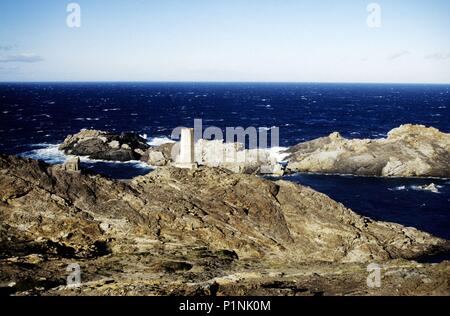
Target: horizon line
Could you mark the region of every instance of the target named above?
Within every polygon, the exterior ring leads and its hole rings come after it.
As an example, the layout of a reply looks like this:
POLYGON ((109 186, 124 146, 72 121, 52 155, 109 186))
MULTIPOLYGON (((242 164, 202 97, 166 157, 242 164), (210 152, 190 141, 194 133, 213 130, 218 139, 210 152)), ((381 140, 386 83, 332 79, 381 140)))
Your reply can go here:
POLYGON ((215 81, 199 80, 195 81, 187 80, 141 80, 143 81, 135 80, 43 80, 37 81, 33 80, 19 81, 20 80, 4 81, 0 80, 0 84, 8 84, 47 83, 158 83, 162 84, 173 83, 183 83, 226 84, 345 84, 386 85, 450 85, 450 82, 444 82, 440 83, 434 82, 429 83, 427 82, 363 82, 339 81, 276 81, 215 81))

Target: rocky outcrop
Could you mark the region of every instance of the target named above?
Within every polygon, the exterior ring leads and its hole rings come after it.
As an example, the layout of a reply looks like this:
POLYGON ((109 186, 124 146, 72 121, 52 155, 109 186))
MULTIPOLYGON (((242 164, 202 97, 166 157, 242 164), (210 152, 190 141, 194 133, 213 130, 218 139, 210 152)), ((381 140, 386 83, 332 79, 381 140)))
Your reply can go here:
POLYGON ((439 193, 439 190, 437 186, 433 183, 426 185, 418 186, 418 189, 432 192, 433 193, 439 193))
MULTIPOLYGON (((16 289, 27 289, 26 284, 39 284, 34 278, 45 276, 22 268, 32 263, 42 273, 55 270, 54 275, 62 275, 61 265, 76 260, 88 267, 85 273, 94 279, 100 277, 94 271, 106 271, 112 281, 142 275, 141 267, 150 274, 190 273, 195 282, 240 271, 247 262, 259 262, 261 269, 277 267, 283 271, 293 265, 327 262, 331 264, 342 263, 382 262, 394 259, 409 259, 449 248, 448 242, 417 230, 392 223, 378 222, 360 216, 324 195, 306 187, 283 181, 274 182, 250 175, 237 174, 221 169, 204 167, 192 170, 165 167, 126 183, 80 172, 68 172, 41 162, 9 156, 0 156, 0 256, 1 284, 22 284, 16 289)), ((58 286, 58 282, 51 282, 41 288, 58 286)))
POLYGON ((407 124, 390 131, 386 139, 345 139, 338 133, 334 133, 329 136, 302 143, 292 147, 288 151, 289 155, 288 160, 288 169, 293 172, 308 172, 342 174, 369 176, 400 177, 437 177, 450 178, 450 134, 444 133, 434 128, 407 124))
POLYGON ((172 150, 175 143, 167 143, 157 146, 153 146, 146 150, 146 151, 141 158, 141 162, 142 161, 152 166, 159 167, 166 166, 173 162, 172 157, 172 150))
MULTIPOLYGON (((195 161, 199 166, 218 167, 229 170, 235 173, 248 174, 273 174, 282 175, 284 170, 278 162, 276 157, 268 150, 262 149, 245 149, 244 145, 240 143, 225 143, 221 140, 206 140, 200 139, 195 144, 195 161)), ((177 161, 179 153, 179 143, 168 143, 162 145, 149 148, 142 157, 141 160, 152 166, 157 166, 157 167, 170 165, 177 161)))
POLYGON ((276 158, 268 149, 246 149, 243 143, 226 143, 221 140, 206 140, 200 139, 195 145, 195 159, 198 164, 210 167, 220 167, 231 171, 235 173, 252 174, 277 174, 281 175, 283 171, 276 158))
POLYGON ((74 135, 69 135, 59 147, 66 155, 87 156, 92 159, 98 159, 112 161, 120 161, 139 160, 149 147, 144 139, 133 133, 123 133, 119 135, 101 131, 93 130, 84 130, 74 135))

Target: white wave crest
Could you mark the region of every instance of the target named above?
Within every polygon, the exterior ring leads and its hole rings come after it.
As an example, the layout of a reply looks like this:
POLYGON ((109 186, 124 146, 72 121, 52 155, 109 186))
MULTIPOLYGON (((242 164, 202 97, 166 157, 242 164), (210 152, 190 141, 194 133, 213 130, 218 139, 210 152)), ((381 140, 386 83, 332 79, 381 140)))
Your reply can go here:
POLYGON ((155 147, 158 146, 168 143, 175 143, 175 141, 174 141, 169 138, 164 136, 162 137, 151 137, 149 138, 147 134, 143 133, 145 134, 139 134, 140 137, 146 140, 148 145, 151 146, 155 147))
POLYGON ((388 188, 388 190, 393 191, 398 191, 407 190, 406 186, 402 185, 404 186, 399 186, 391 188, 388 188))
POLYGON ((418 191, 424 191, 434 193, 441 193, 437 190, 440 189, 444 188, 443 187, 442 185, 417 185, 413 185, 407 186, 404 185, 395 187, 391 188, 388 188, 388 190, 393 191, 407 191, 411 190, 418 191))
POLYGON ((285 147, 272 147, 267 149, 268 150, 270 155, 273 159, 279 163, 285 162, 286 157, 290 156, 289 155, 289 153, 285 153, 284 151, 285 151, 289 148, 285 147))
POLYGON ((58 145, 54 144, 44 144, 35 144, 30 147, 42 147, 25 152, 18 155, 20 156, 37 160, 41 160, 51 164, 58 164, 62 163, 66 161, 67 157, 63 152, 58 149, 58 145))
POLYGON ((174 143, 176 142, 167 137, 153 137, 155 138, 151 138, 147 139, 147 144, 151 146, 160 146, 164 144, 170 143, 174 143))
MULTIPOLYGON (((31 145, 32 148, 36 147, 38 148, 19 154, 19 156, 32 159, 44 161, 50 164, 62 164, 68 159, 75 156, 71 155, 67 155, 62 151, 58 149, 59 145, 57 144, 52 144, 40 143, 31 145)), ((85 156, 80 156, 80 162, 90 164, 101 163, 116 164, 131 165, 134 167, 145 169, 151 169, 151 166, 150 166, 144 162, 136 160, 124 161, 126 162, 119 161, 115 161, 95 159, 91 159, 85 156)))

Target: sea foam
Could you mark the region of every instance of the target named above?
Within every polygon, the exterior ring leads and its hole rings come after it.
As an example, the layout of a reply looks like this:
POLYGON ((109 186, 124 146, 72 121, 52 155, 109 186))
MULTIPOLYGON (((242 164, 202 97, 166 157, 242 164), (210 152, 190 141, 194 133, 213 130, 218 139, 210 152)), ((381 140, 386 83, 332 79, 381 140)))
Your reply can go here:
MULTIPOLYGON (((69 158, 74 156, 70 155, 66 155, 63 151, 59 150, 59 144, 52 144, 40 143, 31 145, 31 147, 36 147, 38 148, 19 154, 19 156, 32 159, 39 160, 46 162, 50 164, 60 164, 65 162, 69 158)), ((80 162, 88 164, 102 163, 111 164, 126 165, 138 168, 145 169, 151 169, 151 166, 141 161, 136 160, 124 161, 126 162, 119 161, 115 161, 96 159, 91 159, 85 156, 80 156, 80 162)))
MULTIPOLYGON (((395 187, 391 188, 388 188, 389 191, 408 191, 412 190, 417 191, 421 191, 435 193, 440 193, 438 192, 434 192, 421 185, 410 185, 408 186, 403 185, 395 187)), ((437 190, 438 189, 442 189, 444 187, 441 185, 436 185, 437 190)))
POLYGON ((42 143, 38 144, 34 144, 30 146, 38 148, 22 153, 18 155, 22 157, 29 158, 37 160, 41 160, 51 164, 58 164, 62 163, 66 161, 67 157, 63 152, 59 150, 57 144, 49 144, 42 143))
POLYGON ((153 146, 160 146, 164 144, 170 143, 174 143, 176 142, 167 137, 151 137, 149 138, 147 134, 142 134, 144 135, 138 135, 140 136, 146 140, 148 145, 153 146))

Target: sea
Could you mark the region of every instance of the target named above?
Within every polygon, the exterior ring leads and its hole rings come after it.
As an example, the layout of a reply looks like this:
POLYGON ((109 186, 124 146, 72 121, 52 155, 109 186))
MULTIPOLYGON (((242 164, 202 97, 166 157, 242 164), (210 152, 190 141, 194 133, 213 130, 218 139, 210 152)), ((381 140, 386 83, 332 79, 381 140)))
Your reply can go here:
MULTIPOLYGON (((85 128, 117 132, 135 132, 146 138, 149 144, 158 145, 169 141, 173 128, 181 126, 193 126, 195 119, 202 119, 204 128, 215 126, 220 128, 233 127, 280 128, 280 147, 287 147, 338 131, 346 138, 384 138, 391 129, 407 123, 421 124, 437 128, 444 132, 450 132, 450 85, 359 84, 271 83, 99 83, 0 83, 0 153, 11 154, 43 160, 50 163, 62 163, 66 158, 57 146, 69 134, 74 134, 85 128)), ((450 239, 450 179, 422 179, 362 177, 308 174, 296 174, 282 177, 286 180, 306 185, 326 194, 362 215, 378 220, 390 221, 417 228, 443 238, 450 239), (439 188, 439 193, 422 190, 421 185, 433 183, 439 188)), ((129 179, 152 172, 152 168, 138 161, 122 163, 91 160, 83 157, 81 167, 118 179, 129 179)))

